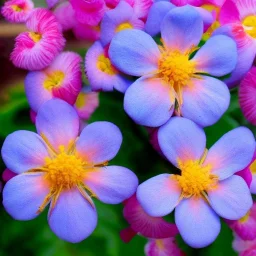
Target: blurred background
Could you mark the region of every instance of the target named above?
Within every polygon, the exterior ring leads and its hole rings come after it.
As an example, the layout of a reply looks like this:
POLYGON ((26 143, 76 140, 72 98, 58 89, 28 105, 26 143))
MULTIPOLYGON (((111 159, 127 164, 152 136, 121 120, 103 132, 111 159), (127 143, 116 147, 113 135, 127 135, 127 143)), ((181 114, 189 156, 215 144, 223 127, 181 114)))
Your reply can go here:
MULTIPOLYGON (((59 239, 51 232, 47 222, 47 210, 35 220, 24 222, 13 220, 4 210, 1 203, 0 208, 0 256, 10 255, 63 256, 132 256, 144 256, 144 249, 147 239, 137 236, 128 244, 123 243, 119 236, 120 230, 128 226, 122 215, 123 205, 111 206, 102 204, 95 200, 99 217, 98 225, 91 237, 78 244, 70 244, 59 239)), ((121 129, 123 136, 123 144, 118 155, 110 164, 121 165, 131 169, 137 174, 141 182, 160 173, 171 172, 173 167, 159 156, 154 150, 149 142, 147 131, 133 123, 123 111, 123 94, 115 93, 100 93, 100 105, 89 121, 90 122, 103 120, 113 122, 121 129)), ((24 25, 7 24, 0 15, 0 148, 7 135, 17 130, 28 130, 35 131, 34 125, 30 121, 28 104, 25 96, 23 82, 26 75, 25 71, 15 68, 9 60, 9 56, 14 46, 14 38, 25 29, 24 25)), ((209 147, 226 132, 240 125, 249 126, 255 132, 255 127, 249 125, 244 118, 239 108, 236 90, 233 90, 230 109, 217 124, 206 129, 209 147)), ((177 238, 179 246, 189 255, 229 256, 236 255, 232 249, 233 234, 223 222, 221 234, 212 246, 199 250, 194 250, 186 246, 181 239, 177 238)), ((71 34, 66 34, 68 41, 65 49, 78 52, 83 57, 91 43, 76 41, 71 34)), ((0 158, 0 174, 5 170, 4 164, 0 158)), ((34 0, 36 5, 41 6, 45 4, 43 0, 34 0)), ((0 180, 1 190, 4 185, 3 179, 0 180)), ((0 0, 0 6, 5 2, 0 0)), ((173 216, 169 217, 170 222, 173 216)))

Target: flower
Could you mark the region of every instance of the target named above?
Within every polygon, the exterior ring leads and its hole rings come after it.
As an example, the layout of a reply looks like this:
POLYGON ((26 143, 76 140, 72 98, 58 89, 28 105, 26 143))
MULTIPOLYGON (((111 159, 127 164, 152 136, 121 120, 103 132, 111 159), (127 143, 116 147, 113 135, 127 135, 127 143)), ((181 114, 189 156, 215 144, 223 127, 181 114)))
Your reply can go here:
POLYGON ((8 169, 5 169, 2 175, 2 178, 4 182, 7 182, 8 181, 17 175, 17 174, 13 172, 8 169))
POLYGON ((145 250, 145 255, 148 256, 172 256, 170 255, 177 256, 183 256, 185 255, 177 245, 175 239, 176 238, 170 237, 172 238, 160 239, 150 239, 146 245, 145 250))
POLYGON ((237 128, 227 133, 208 150, 206 148, 206 137, 204 131, 198 126, 190 120, 179 117, 174 117, 159 129, 158 136, 160 148, 167 159, 180 170, 180 175, 165 174, 161 174, 146 181, 139 186, 136 194, 139 202, 147 214, 154 217, 161 217, 171 213, 175 208, 175 222, 180 233, 185 242, 192 247, 199 248, 207 246, 213 242, 219 234, 221 226, 219 216, 231 220, 236 220, 242 218, 248 212, 252 205, 252 200, 249 188, 244 180, 240 177, 234 174, 246 167, 251 160, 255 149, 255 142, 254 137, 251 131, 244 127, 237 128))
POLYGON ((244 79, 241 82, 239 88, 239 101, 241 108, 242 111, 245 117, 248 121, 254 125, 256 125, 256 67, 252 67, 249 72, 245 75, 244 79))
POLYGON ((2 14, 4 18, 10 22, 17 23, 21 23, 26 22, 27 19, 31 11, 34 7, 34 5, 32 1, 30 0, 9 0, 8 2, 7 0, 1 10, 1 14, 2 14))
POLYGON ((226 0, 222 7, 220 11, 219 18, 220 23, 221 27, 214 32, 214 35, 220 35, 220 34, 229 36, 235 40, 237 44, 238 52, 238 61, 235 69, 229 78, 225 80, 230 88, 238 85, 241 80, 244 76, 251 68, 256 54, 256 28, 255 23, 256 17, 254 14, 256 11, 256 2, 253 0, 243 1, 245 0, 226 0))
POLYGON ((82 59, 77 53, 71 52, 64 52, 59 55, 56 58, 51 64, 50 66, 43 70, 39 71, 35 71, 29 72, 25 80, 25 90, 28 101, 30 106, 34 112, 38 112, 41 105, 47 101, 53 98, 59 98, 64 100, 72 105, 76 102, 79 93, 80 93, 82 86, 82 76, 81 67, 82 59))
POLYGON ((57 99, 52 99, 43 104, 38 113, 36 120, 36 126, 38 134, 28 131, 16 131, 7 137, 2 148, 2 157, 8 169, 18 174, 6 183, 3 193, 3 204, 6 210, 15 220, 30 220, 36 217, 50 204, 48 215, 48 221, 52 230, 59 238, 73 243, 80 242, 91 234, 97 225, 97 213, 93 201, 89 195, 95 197, 104 203, 113 204, 119 203, 133 195, 136 190, 138 182, 136 175, 128 169, 120 166, 107 166, 107 162, 115 157, 121 145, 122 137, 120 130, 113 124, 108 122, 97 122, 87 125, 79 136, 79 118, 74 108, 64 101, 57 99))
POLYGON ((186 6, 172 9, 165 17, 161 26, 161 34, 163 43, 163 47, 159 47, 151 37, 143 31, 132 29, 119 32, 113 39, 110 45, 109 52, 111 63, 123 73, 141 78, 135 81, 126 91, 124 101, 124 109, 133 120, 141 125, 152 127, 157 127, 162 125, 168 121, 172 116, 175 109, 175 102, 177 102, 177 114, 190 119, 202 126, 208 126, 217 122, 229 106, 230 94, 226 85, 221 81, 212 76, 220 77, 231 72, 235 68, 237 56, 235 44, 232 39, 225 36, 215 36, 208 40, 204 46, 203 45, 191 60, 190 56, 195 50, 203 34, 203 23, 199 13, 192 7, 186 6), (210 77, 203 74, 210 74, 210 77))
POLYGON ((139 29, 143 29, 144 25, 143 21, 140 20, 136 15, 133 8, 126 2, 124 1, 120 1, 120 2, 115 9, 107 11, 104 16, 101 23, 101 37, 100 39, 103 46, 105 46, 110 43, 115 34, 121 31, 128 29, 134 28, 139 29))
POLYGON ((191 5, 194 6, 201 6, 203 4, 203 0, 170 0, 170 2, 177 6, 191 5))
POLYGON ((171 223, 166 222, 163 218, 149 216, 143 209, 139 203, 135 195, 124 202, 124 207, 123 214, 125 218, 130 225, 129 227, 121 231, 120 235, 123 241, 128 242, 137 234, 141 235, 148 238, 157 238, 159 239, 173 237, 178 234, 178 231, 176 225, 171 223))
POLYGON ((86 55, 85 62, 85 71, 87 75, 90 85, 93 91, 112 91, 115 89, 121 92, 125 92, 126 90, 132 82, 132 81, 127 78, 117 69, 113 66, 108 56, 107 47, 104 48, 100 42, 96 41, 88 50, 86 55))
POLYGON ((235 235, 235 238, 233 242, 233 249, 237 252, 239 256, 254 256, 256 253, 256 240, 244 240, 239 237, 240 236, 235 235))
POLYGON ((15 47, 11 55, 11 59, 14 65, 17 67, 29 70, 40 70, 45 68, 50 65, 56 56, 60 53, 64 46, 65 40, 61 32, 61 26, 57 21, 55 17, 49 10, 42 8, 35 8, 31 13, 26 21, 26 25, 30 32, 24 32, 18 35, 15 40, 15 47))
POLYGON ((47 6, 50 8, 52 8, 59 3, 60 0, 46 0, 47 6))
POLYGON ((245 240, 252 240, 256 239, 256 203, 254 203, 252 207, 245 216, 238 220, 232 220, 234 221, 228 220, 226 221, 231 229, 241 238, 245 240))

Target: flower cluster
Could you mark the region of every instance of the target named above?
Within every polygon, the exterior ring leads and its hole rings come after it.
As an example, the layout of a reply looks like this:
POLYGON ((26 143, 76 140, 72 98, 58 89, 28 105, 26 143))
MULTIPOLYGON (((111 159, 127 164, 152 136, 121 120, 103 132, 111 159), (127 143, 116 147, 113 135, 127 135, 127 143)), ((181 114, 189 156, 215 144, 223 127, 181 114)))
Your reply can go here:
POLYGON ((18 35, 10 58, 14 65, 28 71, 25 80, 25 91, 37 132, 17 131, 7 137, 2 148, 2 157, 7 169, 4 174, 3 204, 6 210, 16 220, 29 220, 35 218, 49 206, 48 222, 52 230, 59 238, 74 243, 82 241, 93 232, 97 224, 97 213, 94 200, 99 200, 107 204, 124 204, 123 214, 129 226, 121 231, 120 238, 127 243, 137 234, 148 239, 144 254, 150 256, 185 255, 177 245, 175 236, 180 234, 185 243, 194 248, 206 247, 215 241, 221 229, 221 218, 235 232, 234 248, 243 255, 256 249, 256 209, 251 194, 256 194, 256 144, 252 131, 245 127, 238 127, 226 133, 212 147, 208 146, 204 128, 216 124, 230 107, 230 88, 239 86, 239 100, 244 117, 256 126, 256 69, 253 65, 256 53, 256 0, 173 0, 169 1, 135 0, 73 0, 67 1, 47 0, 48 8, 34 8, 32 0, 8 0, 2 8, 2 14, 9 22, 24 23, 27 31, 18 35), (111 92, 116 90, 124 94, 123 109, 135 123, 145 127, 150 135, 153 146, 161 157, 169 162, 167 170, 155 170, 156 176, 139 182, 137 176, 128 168, 120 166, 108 166, 108 162, 116 156, 122 143, 122 134, 117 126, 109 122, 87 123, 100 103, 99 92, 111 92), (70 29, 78 40, 88 40, 92 42, 83 59, 79 53, 64 49, 66 43, 69 50, 69 37, 63 34, 70 29), (174 213, 174 224, 162 218, 174 213))

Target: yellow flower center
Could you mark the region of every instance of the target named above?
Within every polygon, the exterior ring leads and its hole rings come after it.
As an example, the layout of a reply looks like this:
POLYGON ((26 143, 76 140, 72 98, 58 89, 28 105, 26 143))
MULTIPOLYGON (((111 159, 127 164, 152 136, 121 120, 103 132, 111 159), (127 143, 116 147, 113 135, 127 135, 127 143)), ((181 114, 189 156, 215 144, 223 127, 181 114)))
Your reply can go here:
POLYGON ((256 16, 252 15, 248 16, 244 19, 242 23, 246 33, 251 36, 251 37, 256 38, 256 16))
POLYGON ((240 219, 239 220, 240 223, 244 223, 248 221, 250 215, 250 211, 248 211, 246 215, 240 219))
POLYGON ((164 249, 164 243, 162 239, 157 239, 156 242, 156 244, 160 251, 164 249))
POLYGON ((81 108, 84 107, 86 98, 86 93, 80 92, 77 98, 75 105, 77 108, 81 108))
POLYGON ((105 73, 109 74, 110 75, 114 75, 118 72, 116 70, 112 65, 109 58, 105 57, 103 54, 98 57, 97 65, 98 69, 105 73))
POLYGON ((251 174, 256 174, 256 160, 254 160, 254 161, 250 166, 250 171, 253 173, 251 174))
POLYGON ((129 22, 124 22, 126 23, 123 23, 118 26, 117 27, 115 30, 115 32, 119 32, 123 30, 130 29, 134 28, 133 27, 129 22))
POLYGON ((36 43, 40 41, 42 37, 42 35, 36 32, 29 32, 29 37, 36 43))
POLYGON ((187 54, 182 54, 181 52, 177 51, 163 51, 158 63, 158 76, 162 77, 167 83, 174 87, 174 89, 180 87, 187 86, 191 78, 196 71, 195 68, 195 63, 189 60, 189 55, 187 54))
POLYGON ((23 11, 23 10, 20 6, 16 5, 11 5, 11 7, 14 11, 19 12, 23 11))
POLYGON ((49 74, 48 74, 46 79, 45 80, 43 84, 44 88, 48 90, 53 90, 51 89, 57 88, 61 86, 65 77, 65 74, 61 71, 56 71, 49 74))
POLYGON ((182 190, 182 196, 184 197, 199 196, 201 195, 209 189, 214 188, 216 184, 218 179, 216 175, 211 174, 211 166, 209 165, 203 166, 201 162, 199 161, 194 161, 190 160, 186 162, 183 162, 179 161, 179 168, 181 171, 181 175, 175 175, 174 178, 178 183, 182 190))

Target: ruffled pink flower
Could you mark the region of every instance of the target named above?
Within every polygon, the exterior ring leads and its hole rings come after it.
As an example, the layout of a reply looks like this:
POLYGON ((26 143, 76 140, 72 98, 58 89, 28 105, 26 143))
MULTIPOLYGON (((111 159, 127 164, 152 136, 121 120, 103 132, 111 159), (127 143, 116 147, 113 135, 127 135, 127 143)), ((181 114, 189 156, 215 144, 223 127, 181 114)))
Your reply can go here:
POLYGON ((153 3, 153 0, 124 0, 128 3, 133 7, 134 12, 137 17, 143 20, 145 20, 147 17, 149 10, 153 3))
POLYGON ((254 125, 256 125, 256 67, 252 67, 248 73, 245 76, 240 85, 239 90, 239 100, 242 111, 246 119, 254 125))
POLYGON ((252 207, 246 215, 242 218, 238 220, 232 220, 234 221, 228 220, 226 220, 227 223, 232 230, 240 237, 245 240, 252 240, 256 239, 256 203, 254 203, 252 207))
POLYGON ((3 173, 2 176, 3 181, 6 182, 8 181, 17 175, 17 174, 6 168, 3 173))
POLYGON ((89 87, 86 88, 85 88, 79 93, 78 97, 74 106, 79 116, 83 121, 87 121, 98 107, 99 105, 99 97, 98 93, 90 91, 89 87))
POLYGON ((30 13, 34 6, 33 2, 30 0, 9 0, 8 2, 7 0, 1 10, 1 14, 2 14, 4 18, 10 22, 18 23, 22 23, 26 21, 30 13))
POLYGON ((84 24, 77 22, 76 22, 75 26, 74 24, 73 32, 75 36, 78 40, 87 40, 93 42, 97 41, 100 37, 100 26, 92 26, 84 24))
POLYGON ((177 245, 175 239, 176 238, 170 237, 172 238, 160 239, 150 239, 146 245, 145 248, 145 252, 146 256, 181 256, 185 255, 177 245))
POLYGON ((124 217, 130 225, 129 227, 125 229, 120 232, 121 239, 125 242, 129 242, 137 233, 145 237, 150 238, 155 238, 160 239, 165 238, 172 237, 178 234, 178 230, 175 224, 167 223, 163 218, 153 217, 149 216, 143 209, 139 203, 135 195, 124 202, 124 208, 123 213, 124 217))
POLYGON ((170 2, 177 6, 184 6, 188 4, 194 6, 198 6, 198 7, 202 5, 203 5, 203 0, 171 0, 170 2))
POLYGON ((81 68, 82 58, 78 54, 71 52, 64 52, 57 56, 56 58, 49 67, 41 71, 37 71, 29 72, 25 80, 25 89, 29 104, 33 111, 37 112, 43 103, 53 98, 59 98, 64 100, 72 105, 75 103, 79 93, 82 87, 82 75, 81 68))
POLYGON ((237 252, 239 256, 255 256, 256 254, 256 240, 244 240, 238 236, 236 234, 235 237, 232 246, 233 244, 233 249, 237 252))
POLYGON ((49 66, 56 56, 60 53, 64 46, 65 40, 61 32, 61 26, 57 21, 55 17, 49 10, 41 8, 37 8, 32 11, 29 17, 26 22, 26 26, 30 32, 24 32, 19 35, 15 40, 15 47, 11 55, 11 59, 14 65, 17 67, 29 70, 40 70, 49 66))

